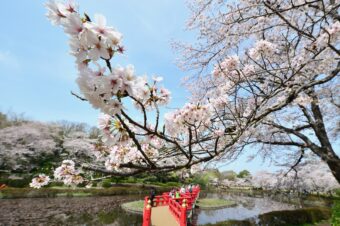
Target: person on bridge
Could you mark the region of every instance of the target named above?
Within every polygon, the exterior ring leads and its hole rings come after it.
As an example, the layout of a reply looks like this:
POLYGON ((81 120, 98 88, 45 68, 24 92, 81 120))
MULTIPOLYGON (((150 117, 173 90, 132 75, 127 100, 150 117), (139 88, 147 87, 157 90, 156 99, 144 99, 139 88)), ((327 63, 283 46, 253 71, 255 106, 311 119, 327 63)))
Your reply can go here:
POLYGON ((175 198, 176 189, 174 188, 170 191, 169 195, 171 198, 175 198))
POLYGON ((192 193, 193 189, 193 185, 190 184, 189 187, 189 192, 192 193))
MULTIPOLYGON (((178 191, 176 191, 175 196, 176 199, 180 198, 180 192, 178 191)), ((175 200, 178 202, 180 200, 175 200)))
POLYGON ((151 201, 151 205, 153 208, 153 199, 155 198, 156 192, 155 188, 153 187, 151 188, 150 197, 149 197, 151 201))
POLYGON ((180 193, 183 194, 185 194, 186 191, 183 185, 180 189, 180 193))

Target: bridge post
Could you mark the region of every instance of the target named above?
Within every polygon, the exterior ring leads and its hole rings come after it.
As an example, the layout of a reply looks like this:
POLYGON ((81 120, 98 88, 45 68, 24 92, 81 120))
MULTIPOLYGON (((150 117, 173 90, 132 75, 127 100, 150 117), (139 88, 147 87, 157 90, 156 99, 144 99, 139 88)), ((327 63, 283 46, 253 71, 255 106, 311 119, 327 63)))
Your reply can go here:
POLYGON ((148 204, 147 205, 144 209, 143 218, 143 226, 150 226, 151 224, 151 200, 148 200, 148 204))
POLYGON ((185 199, 184 198, 181 208, 180 224, 180 226, 187 226, 187 203, 186 205, 187 200, 185 199))

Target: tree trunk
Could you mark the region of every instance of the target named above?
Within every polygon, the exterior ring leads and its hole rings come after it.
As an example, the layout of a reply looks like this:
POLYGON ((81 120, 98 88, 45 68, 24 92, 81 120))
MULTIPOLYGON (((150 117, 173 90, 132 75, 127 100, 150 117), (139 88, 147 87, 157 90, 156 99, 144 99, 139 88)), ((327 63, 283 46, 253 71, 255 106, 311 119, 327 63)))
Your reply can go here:
POLYGON ((314 120, 314 122, 310 122, 319 141, 321 145, 321 149, 315 151, 319 152, 320 156, 327 164, 331 170, 332 173, 340 185, 340 160, 336 153, 334 151, 331 143, 328 136, 324 122, 323 115, 319 105, 319 98, 315 92, 314 88, 313 87, 308 94, 312 97, 313 101, 311 103, 311 109, 313 114, 314 120))
POLYGON ((326 160, 327 165, 328 165, 331 170, 332 173, 340 185, 340 159, 337 157, 334 158, 326 160))

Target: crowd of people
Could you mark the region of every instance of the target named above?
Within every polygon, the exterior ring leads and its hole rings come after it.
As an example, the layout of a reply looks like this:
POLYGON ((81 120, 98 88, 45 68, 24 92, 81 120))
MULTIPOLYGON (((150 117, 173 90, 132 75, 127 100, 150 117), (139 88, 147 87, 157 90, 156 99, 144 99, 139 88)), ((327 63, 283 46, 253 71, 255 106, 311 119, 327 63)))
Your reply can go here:
MULTIPOLYGON (((181 197, 181 195, 185 195, 187 193, 191 193, 195 190, 199 189, 199 185, 195 185, 191 184, 189 185, 184 185, 179 188, 172 188, 169 193, 169 196, 174 199, 177 199, 181 197)), ((151 204, 153 207, 153 201, 156 195, 156 191, 155 188, 152 188, 151 191, 149 198, 151 200, 151 204)))
POLYGON ((180 198, 181 194, 189 193, 193 193, 192 192, 195 188, 199 188, 199 185, 195 185, 189 184, 191 185, 184 186, 184 185, 179 188, 174 188, 169 192, 169 196, 172 198, 180 198))

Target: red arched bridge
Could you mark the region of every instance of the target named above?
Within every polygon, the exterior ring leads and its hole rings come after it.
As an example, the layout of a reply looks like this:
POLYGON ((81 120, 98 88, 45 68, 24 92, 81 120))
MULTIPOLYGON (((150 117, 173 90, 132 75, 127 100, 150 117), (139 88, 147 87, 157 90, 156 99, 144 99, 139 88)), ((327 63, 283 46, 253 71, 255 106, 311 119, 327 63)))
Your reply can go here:
POLYGON ((191 192, 181 193, 179 198, 172 198, 169 194, 169 192, 163 193, 162 195, 156 196, 153 200, 153 206, 151 206, 151 201, 148 196, 145 197, 143 214, 143 226, 187 226, 188 219, 191 219, 200 191, 200 187, 194 187, 191 192))

